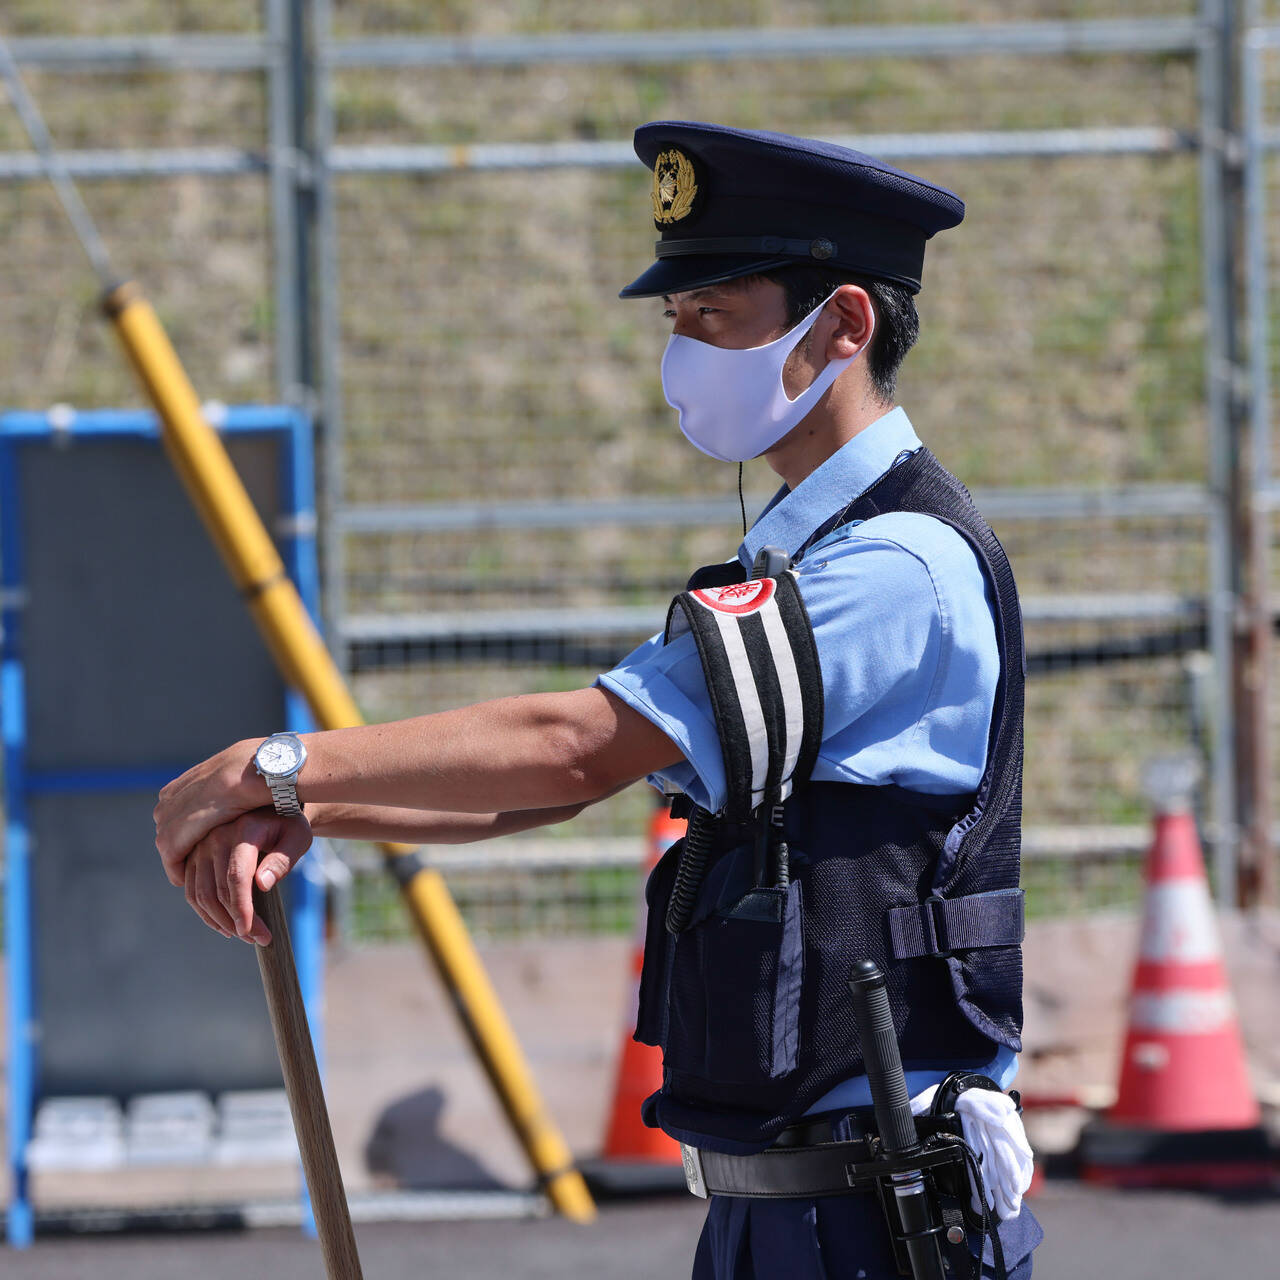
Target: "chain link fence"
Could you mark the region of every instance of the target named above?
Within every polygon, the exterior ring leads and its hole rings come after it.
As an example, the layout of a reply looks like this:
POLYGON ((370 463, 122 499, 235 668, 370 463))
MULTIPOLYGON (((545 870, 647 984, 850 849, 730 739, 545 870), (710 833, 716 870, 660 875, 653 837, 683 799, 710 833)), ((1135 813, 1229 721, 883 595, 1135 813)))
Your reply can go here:
MULTIPOLYGON (((651 256, 647 174, 630 154, 630 130, 644 119, 683 116, 847 140, 961 192, 967 221, 931 245, 920 306, 923 336, 904 367, 899 396, 923 438, 977 493, 1009 551, 1025 601, 1028 645, 1027 888, 1038 915, 1133 904, 1147 813, 1139 776, 1146 756, 1189 746, 1207 761, 1202 818, 1229 858, 1234 813, 1223 791, 1232 766, 1220 600, 1230 557, 1214 460, 1220 413, 1210 393, 1215 307, 1206 247, 1215 227, 1201 141, 1211 129, 1217 5, 1174 0, 875 3, 857 7, 800 0, 631 4, 298 3, 288 0, 91 5, 17 0, 6 20, 16 53, 120 266, 144 281, 203 395, 226 401, 279 399, 311 385, 325 435, 323 494, 328 622, 370 719, 407 715, 503 694, 581 686, 657 627, 692 566, 731 556, 740 535, 733 472, 686 447, 661 396, 656 367, 667 335, 656 304, 615 298, 651 256)), ((96 292, 12 116, 0 111, 0 233, 12 248, 1 281, 0 400, 18 407, 134 405, 139 397, 96 315, 96 292)), ((631 928, 650 799, 636 788, 535 839, 448 853, 443 864, 473 927, 491 935, 631 928)), ((385 937, 403 929, 364 852, 354 847, 350 918, 357 938, 385 937)), ((766 465, 747 464, 748 511, 775 486, 766 465)), ((1273 98, 1276 55, 1261 52, 1273 98)))

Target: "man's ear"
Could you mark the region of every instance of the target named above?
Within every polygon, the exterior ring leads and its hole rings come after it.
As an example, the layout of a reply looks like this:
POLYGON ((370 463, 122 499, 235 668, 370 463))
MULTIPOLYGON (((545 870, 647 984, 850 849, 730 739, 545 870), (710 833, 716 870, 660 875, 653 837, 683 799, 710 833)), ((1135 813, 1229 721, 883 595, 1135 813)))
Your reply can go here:
POLYGON ((834 324, 828 336, 826 356, 829 361, 851 357, 867 345, 873 335, 876 321, 874 305, 867 291, 858 285, 846 284, 838 289, 827 304, 828 313, 833 313, 834 324))

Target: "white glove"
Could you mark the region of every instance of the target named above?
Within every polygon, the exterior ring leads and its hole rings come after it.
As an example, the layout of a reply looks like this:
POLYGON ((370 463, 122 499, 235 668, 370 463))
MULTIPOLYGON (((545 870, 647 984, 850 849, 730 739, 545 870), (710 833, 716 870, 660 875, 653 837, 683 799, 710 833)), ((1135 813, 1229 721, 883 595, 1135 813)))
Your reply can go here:
MULTIPOLYGON (((968 1089, 959 1095, 956 1106, 964 1138, 979 1157, 989 1206, 1002 1221, 1016 1216, 1032 1179, 1033 1155, 1013 1099, 1006 1094, 984 1089, 968 1089)), ((917 1116, 928 1112, 937 1088, 935 1084, 910 1100, 911 1112, 917 1116)), ((982 1212, 971 1178, 971 1206, 974 1212, 982 1212)))

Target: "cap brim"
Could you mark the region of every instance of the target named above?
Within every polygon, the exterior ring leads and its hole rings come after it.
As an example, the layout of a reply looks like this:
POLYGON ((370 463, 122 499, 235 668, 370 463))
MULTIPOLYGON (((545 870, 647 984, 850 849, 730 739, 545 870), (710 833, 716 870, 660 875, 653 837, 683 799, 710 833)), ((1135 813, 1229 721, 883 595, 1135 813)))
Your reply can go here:
POLYGON ((782 257, 760 259, 731 255, 718 256, 709 255, 660 259, 619 292, 619 298, 637 298, 654 297, 711 285, 784 266, 795 260, 782 257))

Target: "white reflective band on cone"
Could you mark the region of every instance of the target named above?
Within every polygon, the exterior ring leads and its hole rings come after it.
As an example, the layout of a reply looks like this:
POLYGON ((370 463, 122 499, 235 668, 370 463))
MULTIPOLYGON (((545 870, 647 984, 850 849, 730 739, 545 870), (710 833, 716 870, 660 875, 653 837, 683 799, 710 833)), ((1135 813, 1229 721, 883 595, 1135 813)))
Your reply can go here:
POLYGON ((1146 895, 1141 933, 1140 955, 1143 960, 1183 963, 1197 963, 1219 958, 1221 954, 1213 906, 1203 879, 1196 878, 1157 882, 1149 887, 1146 895))
POLYGON ((1190 991, 1184 990, 1157 994, 1135 994, 1131 1006, 1130 1028, 1138 1031, 1179 1034, 1203 1034, 1217 1030, 1234 1018, 1234 1007, 1230 994, 1225 991, 1190 991))

